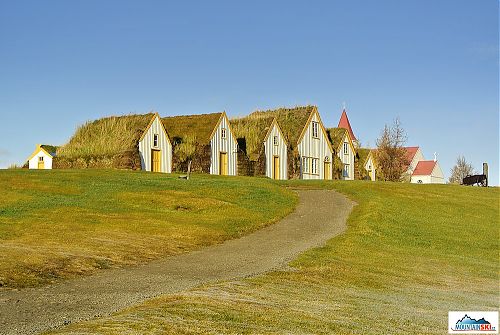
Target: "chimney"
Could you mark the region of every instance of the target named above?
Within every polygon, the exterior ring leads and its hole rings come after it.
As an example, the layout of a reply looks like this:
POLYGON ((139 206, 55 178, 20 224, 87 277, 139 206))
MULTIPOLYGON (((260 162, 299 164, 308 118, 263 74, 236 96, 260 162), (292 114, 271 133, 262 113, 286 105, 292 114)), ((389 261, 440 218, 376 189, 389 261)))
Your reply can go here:
POLYGON ((486 177, 486 186, 488 186, 488 165, 485 161, 483 164, 483 175, 487 176, 486 177))

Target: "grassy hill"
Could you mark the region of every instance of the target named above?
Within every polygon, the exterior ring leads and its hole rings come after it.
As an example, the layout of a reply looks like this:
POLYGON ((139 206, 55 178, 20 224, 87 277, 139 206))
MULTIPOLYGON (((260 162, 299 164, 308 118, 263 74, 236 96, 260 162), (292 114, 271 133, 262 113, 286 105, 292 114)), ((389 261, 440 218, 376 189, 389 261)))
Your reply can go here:
POLYGON ((443 185, 422 185, 376 182, 314 182, 294 181, 283 184, 299 187, 322 187, 335 189, 349 196, 358 203, 350 217, 346 233, 333 239, 324 247, 308 251, 291 264, 296 271, 276 272, 254 278, 211 285, 175 295, 160 297, 105 318, 73 325, 54 333, 61 334, 115 334, 119 333, 162 334, 226 333, 249 334, 254 333, 281 334, 286 333, 345 334, 446 334, 448 310, 498 310, 498 250, 499 188, 478 188, 443 185))
POLYGON ((167 255, 176 254, 239 236, 272 223, 292 211, 296 201, 296 195, 264 179, 239 177, 230 178, 194 174, 189 181, 178 179, 176 175, 155 174, 140 172, 109 170, 0 170, 0 266, 0 288, 18 288, 49 283, 58 279, 88 274, 102 268, 119 267, 136 264, 167 255))

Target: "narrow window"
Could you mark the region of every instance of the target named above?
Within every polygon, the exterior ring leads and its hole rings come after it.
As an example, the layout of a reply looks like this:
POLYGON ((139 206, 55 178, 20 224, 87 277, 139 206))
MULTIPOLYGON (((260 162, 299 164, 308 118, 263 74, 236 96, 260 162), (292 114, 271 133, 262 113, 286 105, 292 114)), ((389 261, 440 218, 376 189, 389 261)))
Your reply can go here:
POLYGON ((312 161, 312 174, 318 174, 319 159, 315 158, 313 158, 312 161))
POLYGON ((274 145, 277 146, 278 146, 278 136, 274 136, 273 141, 274 145))
POLYGON ((319 126, 318 122, 312 122, 312 135, 314 138, 318 138, 319 137, 318 132, 319 134, 319 126))
POLYGON ((153 137, 153 145, 154 147, 158 147, 158 141, 159 137, 158 134, 154 134, 153 137))
POLYGON ((44 157, 43 156, 39 156, 39 161, 42 162, 44 161, 44 157))
POLYGON ((305 173, 309 173, 309 161, 308 157, 303 157, 303 172, 305 173))
POLYGON ((346 142, 344 142, 344 147, 343 145, 344 153, 346 156, 348 153, 348 143, 346 142))
POLYGON ((221 138, 225 139, 226 137, 226 130, 227 129, 223 128, 221 130, 221 138))
POLYGON ((350 165, 349 164, 345 164, 344 167, 343 176, 345 177, 349 177, 349 169, 350 165))

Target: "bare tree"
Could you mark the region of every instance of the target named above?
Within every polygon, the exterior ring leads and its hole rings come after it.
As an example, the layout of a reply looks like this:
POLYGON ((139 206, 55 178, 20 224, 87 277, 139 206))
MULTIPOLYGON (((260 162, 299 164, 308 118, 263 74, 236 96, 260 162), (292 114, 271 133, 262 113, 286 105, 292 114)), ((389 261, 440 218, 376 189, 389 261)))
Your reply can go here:
POLYGON ((466 161, 464 156, 458 156, 455 166, 451 169, 451 175, 449 178, 449 183, 460 184, 461 184, 464 177, 474 174, 474 169, 472 165, 466 161))
POLYGON ((380 137, 376 140, 377 149, 375 152, 375 159, 380 178, 387 181, 401 181, 404 173, 409 163, 406 156, 406 149, 404 148, 407 138, 406 133, 402 127, 399 119, 398 118, 394 120, 393 126, 385 125, 380 137))

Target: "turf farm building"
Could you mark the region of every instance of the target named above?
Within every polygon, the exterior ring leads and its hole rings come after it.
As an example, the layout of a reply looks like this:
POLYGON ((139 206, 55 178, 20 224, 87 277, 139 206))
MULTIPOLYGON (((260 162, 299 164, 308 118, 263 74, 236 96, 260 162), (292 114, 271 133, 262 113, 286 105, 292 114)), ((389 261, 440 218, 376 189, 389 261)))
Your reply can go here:
POLYGON ((288 144, 275 116, 265 113, 253 113, 249 116, 231 120, 231 124, 238 141, 239 147, 241 153, 238 157, 238 170, 240 174, 245 175, 256 176, 260 175, 277 180, 284 180, 288 179, 288 144))
POLYGON ((237 169, 238 145, 225 112, 218 113, 168 117, 162 118, 162 122, 172 142, 173 148, 173 170, 180 171, 186 171, 190 161, 192 171, 223 175, 237 175, 237 169))
POLYGON ((141 164, 141 169, 147 171, 155 172, 172 173, 172 145, 164 126, 158 113, 155 113, 152 118, 149 124, 140 138, 138 143, 138 147, 141 164))
POLYGON ((365 180, 376 181, 376 168, 374 162, 374 149, 366 148, 357 148, 355 158, 355 179, 360 180, 365 180))
POLYGON ((301 106, 292 108, 282 108, 264 111, 256 111, 250 114, 250 117, 264 117, 275 118, 284 138, 288 151, 287 159, 288 169, 288 178, 313 179, 332 179, 332 166, 333 150, 327 136, 326 131, 316 106, 301 106))
POLYGON ((28 159, 28 169, 52 169, 52 165, 53 159, 56 155, 57 147, 49 145, 42 145, 38 144, 35 150, 28 159))
POLYGON ((328 128, 327 131, 330 142, 332 145, 334 153, 341 161, 342 165, 341 179, 346 180, 355 180, 355 163, 356 151, 352 139, 348 130, 344 128, 328 128))

